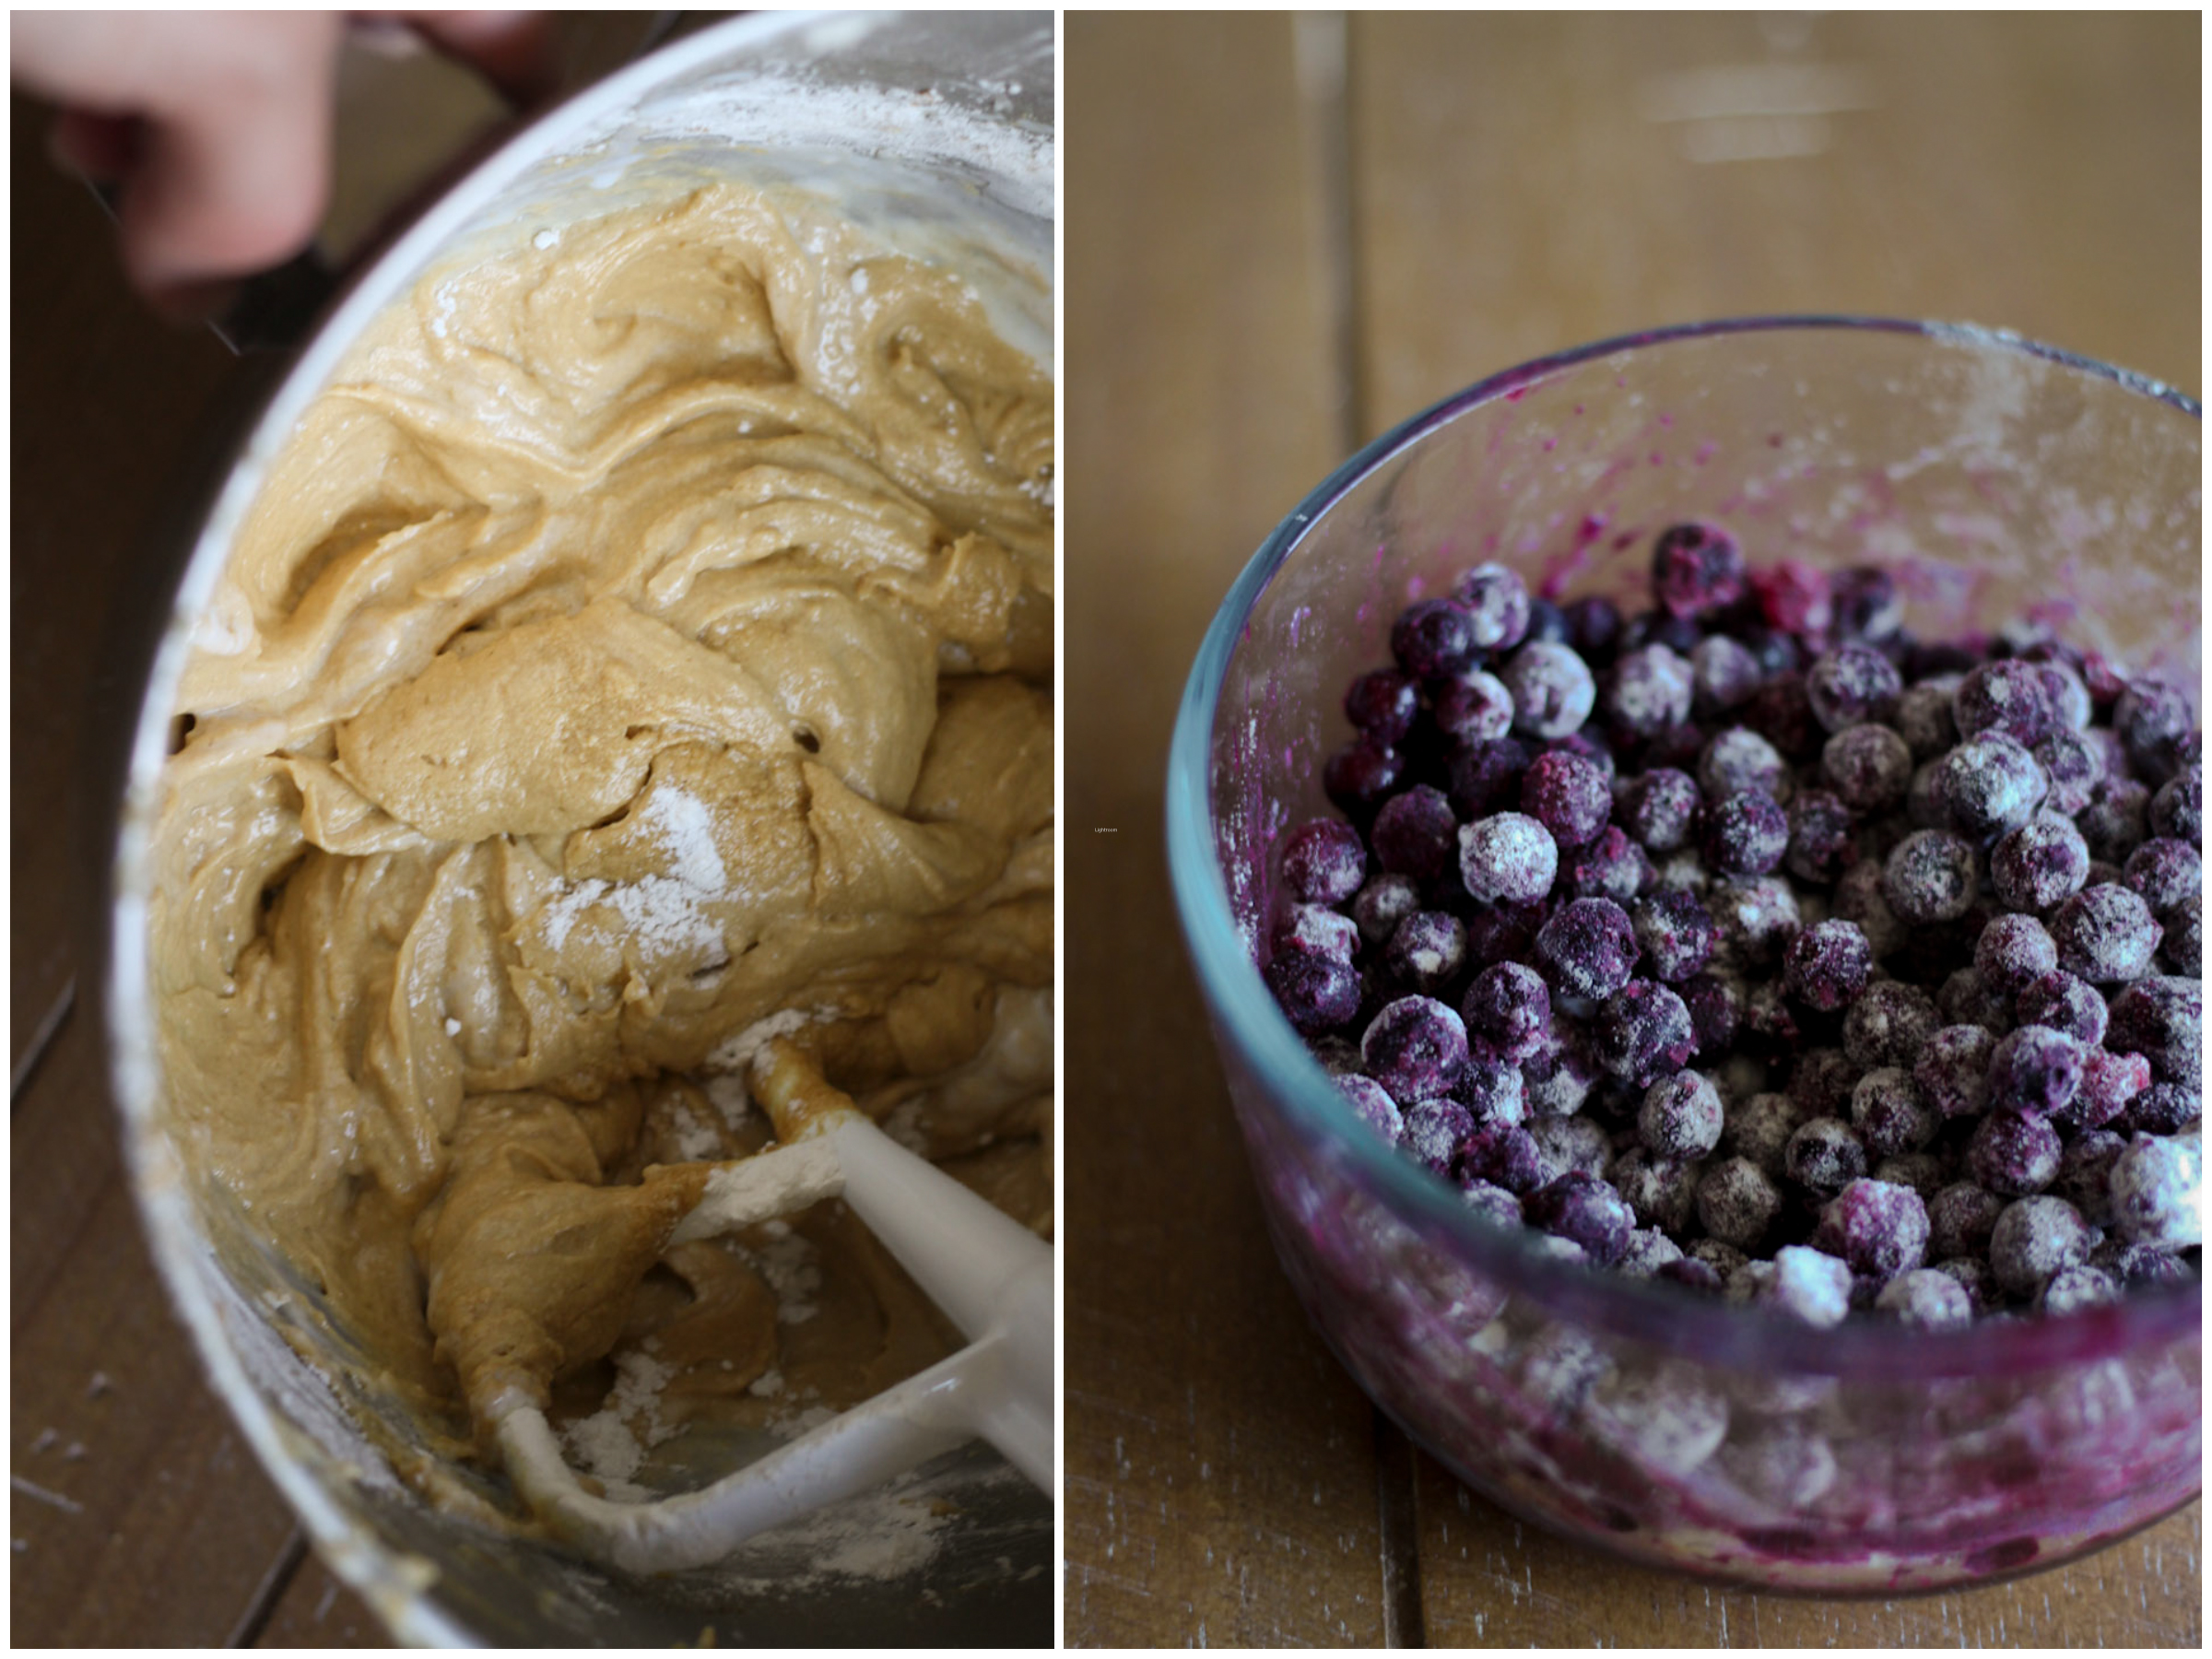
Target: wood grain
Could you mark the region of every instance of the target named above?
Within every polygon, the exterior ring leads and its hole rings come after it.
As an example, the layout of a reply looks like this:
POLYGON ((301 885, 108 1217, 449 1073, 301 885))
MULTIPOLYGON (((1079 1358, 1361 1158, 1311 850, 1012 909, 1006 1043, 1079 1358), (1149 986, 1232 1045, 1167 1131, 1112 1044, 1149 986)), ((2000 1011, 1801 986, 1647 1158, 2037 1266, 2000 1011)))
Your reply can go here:
POLYGON ((1371 434, 1481 376, 1546 352, 1653 325, 1734 315, 1817 311, 1929 316, 2003 326, 2195 389, 2200 385, 2198 21, 2194 16, 1832 14, 1785 21, 1757 14, 1360 14, 1352 24, 1350 101, 1363 403, 1371 434), (1733 110, 1797 107, 1796 116, 1728 114, 1733 110))
POLYGON ((14 1113, 11 1190, 11 1468, 17 1478, 12 1506, 12 1636, 22 1644, 135 1645, 156 1640, 190 1645, 225 1644, 253 1618, 298 1532, 291 1515, 203 1378, 198 1358, 172 1314, 137 1230, 130 1193, 117 1162, 95 1026, 72 1018, 14 1113))
POLYGON ((1656 323, 1762 311, 1855 310, 1965 318, 2008 326, 2194 387, 2199 380, 2197 21, 2192 17, 1355 14, 1346 27, 1342 104, 1331 94, 1317 22, 1076 14, 1066 24, 1065 481, 1067 672, 1067 1640, 1071 1644, 1426 1641, 1439 1645, 2197 1644, 2198 1507, 2084 1563, 1971 1594, 1878 1604, 1724 1594, 1519 1528, 1329 1390, 1334 1361, 1284 1302, 1164 892, 1160 784, 1172 705, 1206 619, 1259 537, 1355 442, 1477 377, 1542 352, 1656 323), (1221 1448, 1245 1460, 1225 1484, 1221 1448))
POLYGON ((1289 30, 1277 18, 1158 16, 1144 29, 1079 13, 1066 20, 1066 429, 1062 502, 1066 533, 1066 1239, 1067 1630, 1071 1641, 1140 1643, 1165 1639, 1244 1644, 1375 1642, 1382 1633, 1371 1413, 1311 1335, 1267 1246, 1168 902, 1160 824, 1161 767, 1176 695, 1218 594, 1281 510, 1284 487, 1324 467, 1337 443, 1317 238, 1298 123, 1289 30))

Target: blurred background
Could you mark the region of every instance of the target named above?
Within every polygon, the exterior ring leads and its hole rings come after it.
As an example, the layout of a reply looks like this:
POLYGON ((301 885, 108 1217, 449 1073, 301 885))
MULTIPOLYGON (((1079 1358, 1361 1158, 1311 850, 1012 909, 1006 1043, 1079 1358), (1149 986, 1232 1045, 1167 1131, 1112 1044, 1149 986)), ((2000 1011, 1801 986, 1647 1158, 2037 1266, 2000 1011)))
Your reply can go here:
POLYGON ((1463 1489, 1376 1414, 1307 1326, 1268 1245, 1168 895, 1161 822, 1165 755, 1175 704, 1205 627, 1240 568, 1283 513, 1357 446, 1455 389, 1536 355, 1652 325, 1759 312, 1859 312, 1999 325, 2201 393, 2200 27, 2196 15, 1094 15, 1068 14, 1064 45, 1066 732, 1066 1631, 1070 1644, 2199 1645, 2201 1506, 2077 1566, 1979 1592, 1890 1604, 1776 1601, 1623 1567, 1535 1534, 1463 1489))

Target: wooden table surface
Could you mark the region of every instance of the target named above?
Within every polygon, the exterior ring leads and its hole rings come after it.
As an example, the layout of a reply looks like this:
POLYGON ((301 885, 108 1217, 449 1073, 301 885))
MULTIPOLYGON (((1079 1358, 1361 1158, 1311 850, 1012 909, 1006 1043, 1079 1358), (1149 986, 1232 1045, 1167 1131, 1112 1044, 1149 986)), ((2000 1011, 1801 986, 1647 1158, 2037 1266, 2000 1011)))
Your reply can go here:
POLYGON ((1890 1603, 1775 1600, 1629 1568, 1525 1529, 1465 1490, 1384 1424, 1313 1335, 1273 1260, 1170 905, 1162 839, 1162 770, 1174 704, 1205 626, 1233 576, 1271 525, 1355 445, 1462 384, 1543 352, 1653 324, 1759 312, 1864 311, 1998 324, 2199 390, 2199 35, 2196 17, 1355 16, 1352 19, 1071 14, 1065 29, 1066 1131, 1066 1639, 1070 1644, 2197 1645, 2201 1637, 2198 1507, 2077 1566, 1974 1593, 1890 1603))

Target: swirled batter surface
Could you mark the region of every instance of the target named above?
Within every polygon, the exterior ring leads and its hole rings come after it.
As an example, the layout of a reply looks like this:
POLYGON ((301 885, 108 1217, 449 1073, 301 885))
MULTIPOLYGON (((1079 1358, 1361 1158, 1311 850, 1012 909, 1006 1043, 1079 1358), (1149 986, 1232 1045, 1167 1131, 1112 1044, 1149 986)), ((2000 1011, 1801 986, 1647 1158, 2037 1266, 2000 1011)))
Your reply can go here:
POLYGON ((713 1161, 757 1152, 771 1131, 742 1097, 745 1059, 769 1034, 789 1035, 867 1109, 1041 1231, 1049 1228, 1052 808, 1052 387, 947 273, 878 252, 819 206, 720 185, 670 205, 542 233, 509 254, 434 274, 375 324, 278 456, 194 641, 159 831, 153 942, 173 1121, 195 1172, 236 1195, 398 1387, 436 1414, 518 1383, 567 1414, 582 1454, 611 1410, 651 1440, 700 1404, 759 1418, 868 1394, 944 1351, 938 1318, 839 1205, 736 1239, 664 1247, 713 1161))

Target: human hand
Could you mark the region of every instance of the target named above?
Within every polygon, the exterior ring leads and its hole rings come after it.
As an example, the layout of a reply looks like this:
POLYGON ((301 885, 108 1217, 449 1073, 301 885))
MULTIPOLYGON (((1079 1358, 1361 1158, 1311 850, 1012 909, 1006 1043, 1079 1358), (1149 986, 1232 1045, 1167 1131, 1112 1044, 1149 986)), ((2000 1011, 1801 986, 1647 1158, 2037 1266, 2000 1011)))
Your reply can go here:
POLYGON ((549 77, 549 40, 543 15, 529 13, 112 13, 53 11, 12 14, 11 44, 15 79, 62 107, 52 137, 56 159, 95 179, 121 182, 121 238, 125 265, 135 287, 165 310, 195 310, 212 284, 280 263, 310 241, 328 203, 335 64, 347 29, 361 19, 397 21, 479 70, 512 97, 541 90, 549 77))

